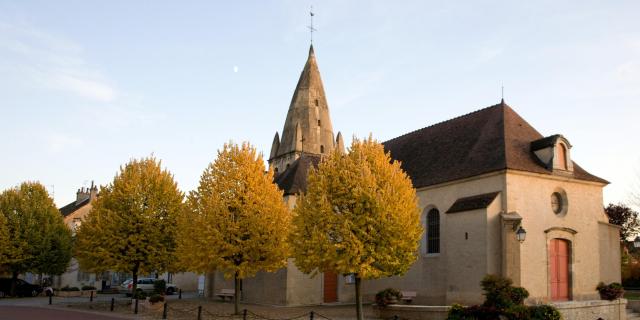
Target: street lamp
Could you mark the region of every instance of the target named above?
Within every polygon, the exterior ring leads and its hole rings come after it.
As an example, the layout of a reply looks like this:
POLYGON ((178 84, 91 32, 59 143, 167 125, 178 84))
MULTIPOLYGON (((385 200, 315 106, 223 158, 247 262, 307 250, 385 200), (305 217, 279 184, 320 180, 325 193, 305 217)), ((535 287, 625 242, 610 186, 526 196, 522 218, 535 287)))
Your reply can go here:
MULTIPOLYGON (((525 241, 526 237, 526 232, 524 228, 521 227, 523 226, 519 226, 519 227, 515 234, 516 234, 516 239, 521 243, 525 241)), ((637 238, 638 242, 639 247, 640 245, 640 237, 637 238)))
POLYGON ((633 246, 636 248, 640 248, 640 236, 638 236, 634 239, 633 244, 633 246))

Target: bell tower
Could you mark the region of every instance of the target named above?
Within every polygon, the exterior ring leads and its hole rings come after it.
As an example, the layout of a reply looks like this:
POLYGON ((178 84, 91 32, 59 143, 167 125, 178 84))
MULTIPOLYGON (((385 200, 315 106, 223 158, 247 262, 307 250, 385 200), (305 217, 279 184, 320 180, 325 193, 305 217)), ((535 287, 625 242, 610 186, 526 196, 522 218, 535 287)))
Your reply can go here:
POLYGON ((315 55, 313 45, 311 45, 306 63, 296 86, 287 114, 281 137, 276 131, 270 154, 269 163, 277 173, 281 173, 303 154, 320 156, 321 157, 335 150, 344 151, 344 145, 341 133, 334 137, 328 105, 315 55))

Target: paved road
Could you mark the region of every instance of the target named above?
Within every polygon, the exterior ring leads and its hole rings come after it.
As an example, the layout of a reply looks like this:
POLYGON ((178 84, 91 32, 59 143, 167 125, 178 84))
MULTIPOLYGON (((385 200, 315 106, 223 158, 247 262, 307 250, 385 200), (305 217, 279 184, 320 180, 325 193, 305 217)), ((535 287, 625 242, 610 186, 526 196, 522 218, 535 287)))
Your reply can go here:
POLYGON ((119 317, 114 317, 93 313, 89 313, 70 310, 63 310, 47 308, 19 306, 0 306, 0 319, 5 320, 15 320, 38 319, 61 320, 82 320, 86 319, 99 320, 123 320, 119 317))

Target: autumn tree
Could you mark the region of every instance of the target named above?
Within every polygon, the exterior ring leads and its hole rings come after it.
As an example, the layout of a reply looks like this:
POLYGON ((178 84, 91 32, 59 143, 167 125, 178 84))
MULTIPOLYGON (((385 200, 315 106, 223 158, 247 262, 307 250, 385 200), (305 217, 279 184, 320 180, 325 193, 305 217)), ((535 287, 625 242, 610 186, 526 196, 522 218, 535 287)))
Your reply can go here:
POLYGON ((259 271, 274 271, 285 266, 288 255, 287 235, 290 222, 290 214, 283 201, 283 194, 273 182, 273 170, 266 171, 262 155, 257 153, 255 148, 246 142, 241 145, 228 143, 218 153, 217 159, 206 168, 201 177, 198 189, 189 193, 187 200, 187 209, 179 220, 180 232, 178 243, 179 257, 186 269, 202 273, 207 272, 220 271, 228 278, 233 278, 235 287, 235 313, 239 312, 239 281, 244 278, 253 276, 259 271))
POLYGON ((622 242, 623 242, 637 234, 640 229, 640 223, 638 220, 638 213, 626 205, 622 203, 615 204, 611 203, 605 208, 605 212, 607 215, 610 223, 617 225, 621 227, 620 237, 622 242))
POLYGON ((400 275, 404 274, 415 260, 420 239, 423 231, 420 222, 419 209, 415 191, 410 180, 397 161, 392 161, 389 154, 384 152, 383 146, 370 138, 363 141, 354 139, 348 154, 334 153, 309 172, 307 192, 298 199, 294 213, 291 238, 296 265, 301 271, 308 273, 329 272, 355 276, 357 318, 362 320, 361 280, 400 275))
MULTIPOLYGON (((6 224, 5 231, 0 231, 0 247, 2 238, 7 237, 5 251, 0 260, 4 260, 0 269, 12 275, 14 284, 19 274, 27 272, 54 275, 62 274, 66 269, 71 258, 71 232, 66 226, 60 213, 44 187, 38 182, 24 182, 19 187, 6 190, 0 194, 0 215, 6 224)), ((11 295, 15 294, 15 285, 12 285, 11 295)))
POLYGON ((109 270, 131 273, 133 278, 132 293, 136 293, 138 275, 142 273, 163 272, 169 269, 175 260, 175 243, 177 216, 182 209, 183 194, 178 188, 172 174, 166 169, 161 169, 161 162, 152 157, 132 161, 121 167, 111 183, 100 190, 100 195, 94 204, 91 212, 77 230, 76 247, 76 255, 82 269, 94 272, 103 272, 109 270))
POLYGON ((2 213, 0 216, 0 274, 2 271, 2 267, 8 260, 9 250, 10 244, 9 231, 7 225, 7 220, 2 213))

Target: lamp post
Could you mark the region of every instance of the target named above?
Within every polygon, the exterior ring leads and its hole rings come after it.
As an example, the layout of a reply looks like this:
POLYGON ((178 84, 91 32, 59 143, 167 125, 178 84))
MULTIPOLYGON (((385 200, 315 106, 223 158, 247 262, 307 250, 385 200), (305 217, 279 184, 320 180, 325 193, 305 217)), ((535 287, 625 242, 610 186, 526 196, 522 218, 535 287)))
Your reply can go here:
MULTIPOLYGON (((516 239, 521 243, 525 241, 526 237, 526 232, 524 228, 521 227, 523 226, 519 226, 515 234, 516 235, 516 239)), ((637 238, 638 242, 639 247, 640 245, 640 237, 637 238)), ((634 243, 635 245, 635 242, 634 243)))

